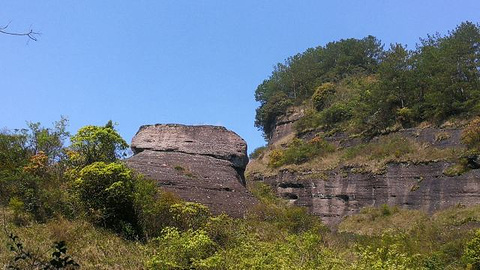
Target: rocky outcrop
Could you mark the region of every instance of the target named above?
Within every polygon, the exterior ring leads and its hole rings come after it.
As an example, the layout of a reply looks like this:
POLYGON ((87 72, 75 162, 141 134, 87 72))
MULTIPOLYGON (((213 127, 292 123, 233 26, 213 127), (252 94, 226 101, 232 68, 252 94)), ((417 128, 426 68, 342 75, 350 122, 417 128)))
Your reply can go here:
MULTIPOLYGON (((253 162, 256 168, 250 171, 251 181, 262 181, 272 186, 278 196, 284 198, 293 204, 307 207, 311 213, 320 217, 326 223, 330 225, 338 224, 344 217, 359 212, 363 207, 372 206, 379 206, 383 204, 395 205, 410 209, 420 209, 431 213, 451 206, 462 205, 470 206, 480 204, 480 163, 478 155, 468 159, 470 171, 457 176, 448 176, 443 172, 455 164, 442 160, 428 159, 424 162, 392 162, 385 165, 385 169, 380 173, 370 172, 361 167, 346 166, 341 164, 334 169, 309 169, 304 167, 300 170, 285 169, 275 172, 258 170, 258 163, 253 162)), ((415 143, 419 147, 428 148, 449 149, 459 152, 464 147, 461 143, 461 129, 455 128, 424 127, 403 129, 394 132, 396 136, 401 136, 415 143)), ((293 138, 295 120, 302 116, 298 109, 295 113, 291 113, 277 119, 277 125, 273 131, 270 146, 279 147, 275 142, 283 142, 282 138, 293 138)), ((339 149, 353 147, 366 142, 373 142, 381 140, 383 135, 368 139, 359 137, 351 138, 346 134, 338 133, 324 138, 339 149)), ((296 135, 307 142, 315 137, 317 132, 313 131, 296 135)), ((264 159, 260 164, 266 164, 264 159)))
POLYGON ((275 127, 272 132, 269 136, 269 143, 272 144, 277 142, 283 138, 294 132, 294 123, 304 116, 304 109, 297 107, 293 107, 287 110, 286 114, 278 117, 275 122, 275 127))
POLYGON ((131 146, 135 155, 126 161, 127 165, 149 178, 154 179, 164 189, 175 193, 185 200, 205 204, 215 214, 225 213, 234 217, 242 217, 250 206, 256 203, 255 198, 249 193, 245 187, 244 171, 248 161, 246 150, 247 146, 244 140, 233 132, 219 126, 190 126, 174 124, 160 125, 161 124, 142 126, 132 140, 131 146))
POLYGON ((253 179, 259 181, 263 181, 273 187, 279 196, 288 200, 293 204, 308 207, 311 213, 320 217, 327 224, 334 225, 340 222, 345 216, 357 213, 362 208, 368 206, 395 205, 410 209, 419 209, 430 212, 461 204, 468 206, 480 203, 480 170, 472 170, 459 176, 449 177, 441 173, 452 164, 445 162, 435 162, 426 164, 393 163, 387 165, 386 172, 382 174, 377 174, 366 172, 360 172, 354 168, 346 167, 320 173, 280 171, 278 175, 253 179))

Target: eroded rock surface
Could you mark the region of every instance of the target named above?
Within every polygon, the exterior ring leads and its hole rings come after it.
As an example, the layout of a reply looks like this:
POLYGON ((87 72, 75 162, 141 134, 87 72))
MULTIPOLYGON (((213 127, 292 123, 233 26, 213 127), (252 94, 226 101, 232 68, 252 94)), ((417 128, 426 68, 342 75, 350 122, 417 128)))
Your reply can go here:
POLYGON ((190 126, 174 124, 162 125, 154 125, 142 126, 132 140, 131 146, 135 155, 126 161, 128 166, 156 181, 162 188, 175 193, 185 200, 205 204, 215 214, 225 213, 234 217, 242 217, 248 209, 256 203, 255 198, 245 189, 244 171, 248 162, 246 142, 233 132, 219 126, 190 126))
POLYGON ((430 213, 442 209, 458 205, 464 205, 468 206, 480 204, 480 170, 472 170, 459 176, 450 177, 441 173, 452 164, 445 162, 434 162, 426 164, 418 164, 396 163, 388 164, 384 174, 364 173, 359 172, 352 168, 341 168, 321 173, 281 171, 278 175, 254 179, 259 181, 263 181, 273 187, 279 196, 291 201, 293 204, 308 207, 311 213, 320 217, 327 224, 334 225, 340 222, 345 216, 355 214, 363 207, 372 206, 378 207, 383 204, 394 205, 410 209, 420 209, 430 213))
MULTIPOLYGON (((341 165, 334 169, 326 169, 318 168, 311 170, 304 168, 300 171, 284 169, 273 174, 269 173, 262 174, 262 170, 258 170, 258 166, 249 173, 252 181, 262 181, 270 185, 276 192, 278 196, 288 200, 293 204, 307 207, 311 213, 320 217, 326 223, 330 225, 338 224, 344 217, 359 212, 363 207, 372 206, 378 207, 383 204, 394 205, 410 209, 420 209, 431 213, 435 211, 458 205, 464 205, 468 206, 480 204, 480 163, 478 155, 468 159, 470 171, 456 176, 448 176, 444 174, 445 170, 455 164, 446 161, 438 160, 431 160, 420 164, 413 162, 398 163, 392 162, 386 165, 383 173, 375 173, 366 171, 361 167, 350 167, 341 165)), ((461 151, 465 147, 461 143, 461 128, 424 127, 403 129, 394 132, 395 136, 400 136, 416 143, 421 147, 431 147, 461 151)), ((269 143, 273 145, 284 138, 293 137, 295 123, 303 114, 298 108, 278 118, 269 143)), ((330 143, 339 148, 353 147, 363 143, 381 140, 383 135, 372 138, 350 137, 342 132, 324 138, 330 143)), ((317 130, 296 135, 301 139, 307 141, 317 136, 317 130)))

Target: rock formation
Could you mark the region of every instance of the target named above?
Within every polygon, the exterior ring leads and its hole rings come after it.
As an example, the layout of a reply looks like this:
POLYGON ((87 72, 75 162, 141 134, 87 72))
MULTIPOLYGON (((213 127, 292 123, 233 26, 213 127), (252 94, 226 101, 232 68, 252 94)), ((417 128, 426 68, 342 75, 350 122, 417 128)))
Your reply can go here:
POLYGON ((308 207, 311 213, 320 217, 327 224, 334 225, 340 222, 345 216, 357 213, 362 207, 373 206, 377 207, 383 204, 394 205, 410 209, 420 209, 430 213, 434 211, 457 205, 465 205, 470 206, 480 203, 480 170, 472 170, 462 175, 449 177, 441 172, 451 165, 443 161, 426 164, 393 163, 387 165, 386 172, 382 174, 376 174, 368 172, 357 172, 352 168, 345 167, 330 171, 323 175, 316 175, 310 172, 296 172, 282 171, 277 175, 254 179, 262 181, 274 187, 278 195, 290 201, 296 205, 308 207))
POLYGON ((256 203, 255 198, 249 193, 245 187, 244 171, 248 161, 246 150, 247 146, 244 140, 233 132, 219 126, 190 126, 174 124, 158 125, 152 125, 142 126, 132 140, 131 147, 135 155, 126 161, 128 166, 143 174, 147 177, 156 180, 160 187, 177 194, 185 200, 205 204, 215 214, 225 213, 234 217, 242 217, 248 208, 256 203))
MULTIPOLYGON (((410 209, 420 209, 430 212, 458 205, 471 205, 480 204, 480 168, 471 165, 471 170, 460 175, 448 176, 443 173, 454 163, 440 160, 430 160, 426 162, 389 162, 381 173, 366 171, 359 167, 353 167, 341 164, 334 169, 314 170, 296 170, 282 169, 274 173, 270 172, 266 173, 258 169, 260 165, 254 161, 249 167, 249 176, 252 181, 262 181, 270 185, 276 191, 277 195, 288 200, 293 204, 307 207, 311 213, 320 217, 327 224, 334 225, 340 222, 345 216, 357 213, 361 208, 369 206, 394 205, 410 209)), ((441 149, 459 149, 463 147, 460 142, 461 129, 427 127, 403 129, 395 132, 396 136, 404 137, 424 147, 433 147, 441 149)), ((277 125, 272 134, 270 145, 275 144, 288 136, 292 137, 292 126, 301 113, 290 113, 289 115, 280 117, 277 125)), ((345 148, 364 143, 366 139, 358 138, 350 138, 344 134, 338 133, 324 139, 340 148, 345 148)), ((308 141, 315 136, 315 132, 300 134, 300 138, 308 141)), ((379 140, 380 136, 369 141, 379 140)))

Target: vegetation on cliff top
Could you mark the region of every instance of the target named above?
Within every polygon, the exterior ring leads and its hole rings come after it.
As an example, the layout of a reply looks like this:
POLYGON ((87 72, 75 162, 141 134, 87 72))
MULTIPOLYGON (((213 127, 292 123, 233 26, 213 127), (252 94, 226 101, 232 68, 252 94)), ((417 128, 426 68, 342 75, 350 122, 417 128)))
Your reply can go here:
POLYGON ((307 107, 306 114, 297 126, 298 131, 320 128, 327 130, 341 129, 353 133, 375 134, 393 125, 410 126, 423 121, 440 122, 454 116, 471 116, 480 113, 480 26, 470 22, 464 22, 446 35, 434 34, 420 40, 415 49, 411 50, 400 44, 393 44, 386 50, 378 39, 371 36, 361 39, 345 39, 307 50, 289 58, 284 62, 276 65, 270 77, 259 85, 255 93, 255 99, 261 103, 256 114, 255 125, 263 131, 266 138, 270 138, 277 117, 285 114, 287 108, 292 105, 303 105, 307 107))

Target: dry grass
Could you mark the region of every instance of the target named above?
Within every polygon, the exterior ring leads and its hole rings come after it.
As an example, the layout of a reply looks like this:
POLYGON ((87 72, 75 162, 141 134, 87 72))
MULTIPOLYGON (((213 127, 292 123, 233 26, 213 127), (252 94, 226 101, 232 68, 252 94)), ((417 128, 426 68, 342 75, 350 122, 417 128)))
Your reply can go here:
POLYGON ((343 232, 354 233, 359 235, 378 236, 382 235, 386 231, 402 232, 403 233, 410 231, 418 224, 429 219, 429 216, 425 213, 421 211, 401 209, 384 206, 380 208, 365 208, 358 214, 352 216, 348 216, 338 227, 339 232, 343 232))
MULTIPOLYGON (((7 227, 9 231, 17 235, 28 250, 46 259, 48 259, 52 251, 51 247, 54 241, 64 240, 67 244, 67 254, 80 264, 82 269, 141 269, 146 261, 152 256, 154 249, 145 245, 135 242, 125 240, 108 231, 97 228, 85 221, 78 220, 74 221, 60 219, 43 224, 33 224, 23 227, 17 227, 9 223, 7 227)), ((8 237, 3 229, 0 234, 0 265, 5 265, 11 259, 13 254, 7 249, 8 237)), ((7 212, 7 221, 9 216, 7 212)))
POLYGON ((315 158, 302 164, 293 164, 282 166, 278 168, 272 168, 268 167, 268 155, 272 150, 278 148, 274 145, 270 146, 261 158, 251 161, 247 167, 247 176, 258 174, 264 176, 275 176, 280 170, 299 171, 297 172, 313 171, 317 172, 333 170, 342 166, 355 167, 364 172, 370 172, 378 174, 384 173, 388 163, 403 162, 415 164, 443 161, 457 161, 463 152, 463 149, 449 148, 440 149, 427 143, 420 143, 408 138, 403 137, 394 133, 385 136, 381 136, 378 140, 348 148, 340 149, 315 158))

